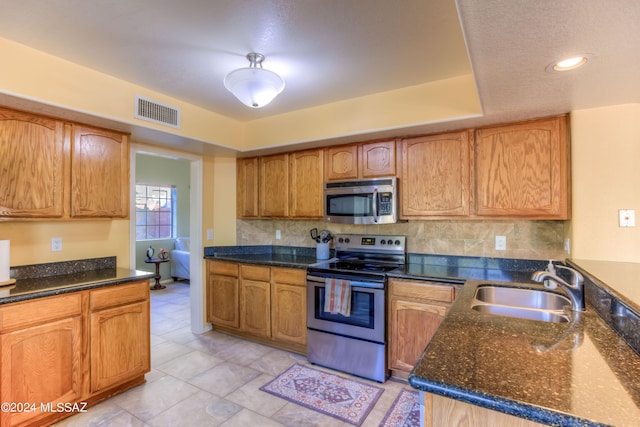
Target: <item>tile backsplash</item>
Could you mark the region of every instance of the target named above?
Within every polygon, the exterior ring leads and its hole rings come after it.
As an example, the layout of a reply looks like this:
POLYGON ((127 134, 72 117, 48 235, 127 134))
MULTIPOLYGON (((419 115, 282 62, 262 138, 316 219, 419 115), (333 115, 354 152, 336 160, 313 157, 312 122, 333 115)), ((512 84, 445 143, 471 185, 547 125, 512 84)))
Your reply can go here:
POLYGON ((309 247, 314 247, 315 243, 310 236, 310 230, 315 227, 319 230, 326 229, 335 234, 343 233, 393 235, 407 235, 408 252, 415 253, 502 258, 531 259, 543 260, 548 259, 563 260, 569 256, 563 250, 565 231, 565 221, 512 221, 462 220, 407 221, 395 224, 377 225, 357 225, 331 224, 321 221, 283 220, 237 220, 237 245, 279 245, 309 247), (506 236, 506 250, 502 251, 495 250, 495 236, 506 236), (281 239, 276 239, 276 230, 280 230, 281 239))

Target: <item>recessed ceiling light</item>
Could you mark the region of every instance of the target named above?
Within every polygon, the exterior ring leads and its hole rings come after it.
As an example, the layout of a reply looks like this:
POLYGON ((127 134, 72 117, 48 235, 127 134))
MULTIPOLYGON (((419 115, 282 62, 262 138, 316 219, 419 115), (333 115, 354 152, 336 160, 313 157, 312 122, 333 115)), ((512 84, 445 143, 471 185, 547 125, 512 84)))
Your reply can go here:
POLYGON ((559 72, 572 70, 580 67, 585 64, 590 60, 591 56, 592 55, 584 54, 564 59, 550 64, 546 67, 546 71, 551 72, 559 72))

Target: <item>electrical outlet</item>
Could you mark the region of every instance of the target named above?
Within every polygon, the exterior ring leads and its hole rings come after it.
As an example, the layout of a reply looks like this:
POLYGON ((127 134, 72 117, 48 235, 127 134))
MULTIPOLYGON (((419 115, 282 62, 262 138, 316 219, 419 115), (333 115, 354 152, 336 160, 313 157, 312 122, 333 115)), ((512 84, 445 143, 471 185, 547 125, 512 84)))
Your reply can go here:
POLYGON ((280 240, 281 238, 281 230, 276 230, 275 232, 275 236, 276 240, 280 240))
POLYGON ((51 239, 51 251, 53 252, 57 252, 62 251, 62 238, 60 237, 55 237, 51 239))
POLYGON ((622 227, 635 227, 635 210, 619 210, 619 226, 622 227))
POLYGON ((213 240, 213 238, 214 234, 212 229, 208 229, 207 232, 207 240, 213 240))
POLYGON ((564 241, 564 249, 565 253, 570 254, 570 238, 565 238, 564 241))
POLYGON ((495 249, 498 250, 506 250, 506 236, 496 236, 495 241, 495 249))

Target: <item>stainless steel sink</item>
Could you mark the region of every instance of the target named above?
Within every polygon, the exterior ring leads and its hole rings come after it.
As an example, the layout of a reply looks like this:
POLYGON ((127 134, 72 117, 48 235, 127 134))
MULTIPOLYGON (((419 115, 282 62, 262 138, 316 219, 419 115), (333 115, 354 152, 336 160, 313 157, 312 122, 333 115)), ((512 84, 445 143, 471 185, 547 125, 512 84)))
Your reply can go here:
POLYGON ((563 307, 572 305, 570 299, 557 293, 542 290, 493 285, 481 285, 477 289, 471 305, 472 309, 482 313, 533 320, 558 323, 570 321, 569 317, 563 307))

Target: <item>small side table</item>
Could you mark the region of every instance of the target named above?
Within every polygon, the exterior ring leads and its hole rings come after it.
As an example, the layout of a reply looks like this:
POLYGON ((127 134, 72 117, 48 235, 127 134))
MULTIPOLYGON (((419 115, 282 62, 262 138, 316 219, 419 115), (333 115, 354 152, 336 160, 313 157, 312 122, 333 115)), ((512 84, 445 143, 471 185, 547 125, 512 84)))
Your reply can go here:
POLYGON ((150 289, 154 290, 163 289, 167 287, 165 286, 160 284, 161 275, 160 274, 160 264, 163 263, 170 261, 168 259, 150 258, 152 259, 145 259, 145 263, 151 264, 151 263, 155 264, 155 284, 150 289))

